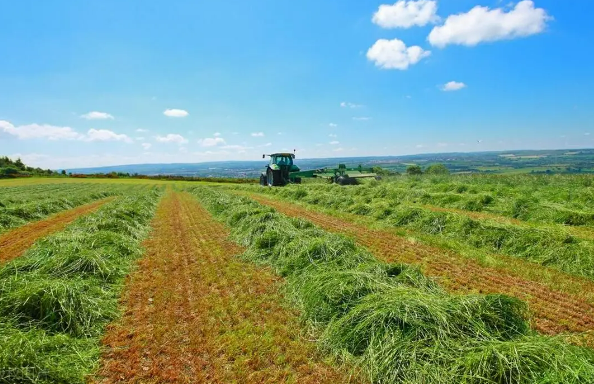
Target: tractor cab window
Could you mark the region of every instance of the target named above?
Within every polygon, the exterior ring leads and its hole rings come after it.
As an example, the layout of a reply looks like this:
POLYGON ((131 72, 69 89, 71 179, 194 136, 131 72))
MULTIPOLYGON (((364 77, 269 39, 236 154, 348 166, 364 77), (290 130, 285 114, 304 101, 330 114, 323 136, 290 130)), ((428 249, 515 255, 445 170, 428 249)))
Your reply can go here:
POLYGON ((281 166, 289 166, 293 165, 293 161, 291 157, 289 156, 277 156, 273 158, 273 163, 278 165, 281 166))

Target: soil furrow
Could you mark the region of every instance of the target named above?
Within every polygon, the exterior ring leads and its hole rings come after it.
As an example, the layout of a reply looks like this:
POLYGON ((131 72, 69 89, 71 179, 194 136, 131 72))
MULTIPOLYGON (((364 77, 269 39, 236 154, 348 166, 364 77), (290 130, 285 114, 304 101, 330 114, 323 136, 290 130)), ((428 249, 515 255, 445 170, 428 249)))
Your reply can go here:
MULTIPOLYGON (((424 273, 435 278, 450 291, 455 292, 502 293, 517 297, 529 303, 534 319, 534 327, 543 333, 554 334, 570 332, 594 331, 594 305, 572 294, 554 290, 538 282, 516 276, 508 271, 483 266, 474 261, 449 251, 412 242, 405 238, 389 231, 371 229, 359 224, 305 208, 289 202, 276 200, 263 195, 251 194, 250 197, 287 215, 307 219, 327 230, 353 237, 358 243, 367 247, 380 259, 390 262, 401 262, 420 265, 424 273)), ((581 282, 585 289, 594 289, 594 283, 581 282)))
POLYGON ((349 375, 328 364, 317 352, 315 346, 301 335, 298 314, 283 305, 284 299, 279 290, 282 281, 269 270, 242 261, 237 257, 243 250, 227 239, 229 232, 222 224, 214 220, 190 194, 169 191, 159 207, 153 223, 152 236, 145 242, 146 254, 138 263, 138 269, 127 279, 125 293, 121 303, 126 310, 121 320, 110 326, 103 341, 106 348, 95 382, 102 383, 333 383, 355 382, 349 375))
POLYGON ((7 262, 20 256, 38 239, 59 231, 78 218, 84 215, 90 214, 109 201, 114 199, 112 197, 100 200, 65 211, 56 214, 45 219, 27 224, 0 235, 0 263, 7 262))

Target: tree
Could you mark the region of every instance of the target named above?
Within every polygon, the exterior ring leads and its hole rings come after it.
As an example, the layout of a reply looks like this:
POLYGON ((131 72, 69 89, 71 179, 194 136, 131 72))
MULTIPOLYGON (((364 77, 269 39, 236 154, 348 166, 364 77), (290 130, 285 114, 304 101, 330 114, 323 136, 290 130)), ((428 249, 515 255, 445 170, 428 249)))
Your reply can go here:
POLYGON ((19 169, 25 170, 23 169, 25 169, 25 165, 24 164, 19 157, 14 163, 14 165, 19 169))
POLYGON ((408 167, 407 166, 406 173, 409 175, 422 175, 423 173, 423 172, 420 166, 416 165, 412 165, 408 167))
POLYGON ((425 174, 440 175, 447 175, 450 173, 446 166, 443 164, 434 164, 430 166, 425 170, 425 174))
POLYGON ((61 173, 62 175, 66 175, 67 174, 66 170, 62 170, 61 173))

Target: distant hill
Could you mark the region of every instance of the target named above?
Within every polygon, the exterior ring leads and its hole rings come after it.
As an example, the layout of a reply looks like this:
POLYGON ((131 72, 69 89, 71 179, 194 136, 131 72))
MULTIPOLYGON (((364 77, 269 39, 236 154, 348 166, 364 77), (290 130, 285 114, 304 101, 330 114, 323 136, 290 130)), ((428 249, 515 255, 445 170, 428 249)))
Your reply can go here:
MULTIPOLYGON (((594 149, 582 149, 578 150, 532 150, 489 152, 425 154, 416 155, 398 156, 353 157, 314 159, 297 159, 296 164, 303 170, 337 166, 340 162, 349 166, 355 165, 372 166, 378 166, 400 172, 404 172, 407 166, 414 164, 425 166, 436 163, 443 163, 453 173, 473 172, 478 173, 594 173, 594 149)), ((68 171, 77 174, 89 174, 119 172, 124 173, 150 175, 172 175, 206 177, 257 177, 266 164, 266 160, 258 161, 235 161, 192 163, 154 164, 138 164, 91 168, 69 169, 68 171)))

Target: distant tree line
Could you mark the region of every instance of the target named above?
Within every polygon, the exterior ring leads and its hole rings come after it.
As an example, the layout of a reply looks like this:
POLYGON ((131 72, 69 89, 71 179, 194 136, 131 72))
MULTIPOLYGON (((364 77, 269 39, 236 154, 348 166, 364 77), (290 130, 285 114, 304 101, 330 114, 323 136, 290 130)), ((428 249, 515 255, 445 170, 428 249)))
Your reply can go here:
POLYGON ((36 168, 30 167, 25 165, 20 158, 13 160, 5 156, 0 158, 0 178, 14 178, 19 177, 42 176, 59 176, 61 173, 47 169, 45 170, 38 167, 36 168))
POLYGON ((443 164, 439 163, 428 166, 424 171, 419 165, 412 165, 407 167, 406 171, 407 175, 412 175, 410 176, 427 174, 428 175, 449 175, 451 171, 443 164))

